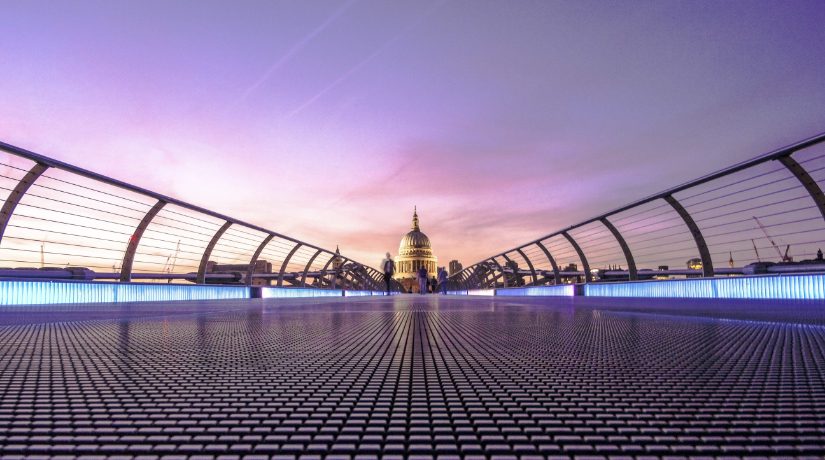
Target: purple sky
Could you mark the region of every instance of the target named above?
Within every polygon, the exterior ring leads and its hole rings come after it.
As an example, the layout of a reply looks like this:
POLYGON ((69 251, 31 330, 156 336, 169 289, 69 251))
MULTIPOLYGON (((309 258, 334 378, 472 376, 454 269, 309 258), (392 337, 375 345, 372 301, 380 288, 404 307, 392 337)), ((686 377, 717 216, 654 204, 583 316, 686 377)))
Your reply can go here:
POLYGON ((375 265, 387 249, 395 254, 415 204, 442 266, 455 257, 466 264, 670 186, 825 130, 825 3, 821 1, 627 2, 475 1, 145 1, 47 2, 6 0, 0 3, 0 140, 29 149, 330 248, 339 243, 344 254, 375 265))

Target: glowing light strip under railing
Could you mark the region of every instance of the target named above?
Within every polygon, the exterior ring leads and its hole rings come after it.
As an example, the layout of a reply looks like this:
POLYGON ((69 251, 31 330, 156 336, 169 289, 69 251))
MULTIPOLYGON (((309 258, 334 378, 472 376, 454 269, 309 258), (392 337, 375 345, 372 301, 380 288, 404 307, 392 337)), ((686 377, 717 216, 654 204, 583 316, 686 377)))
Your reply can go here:
POLYGON ((232 299, 245 299, 250 297, 250 289, 244 286, 222 286, 186 285, 122 283, 66 282, 60 281, 0 281, 0 305, 66 304, 71 303, 110 303, 148 301, 207 300, 232 299))
POLYGON ((804 300, 825 299, 825 275, 784 275, 780 276, 763 276, 705 279, 697 279, 585 284, 584 295, 594 297, 642 297, 665 298, 707 298, 730 299, 781 299, 804 300))
POLYGON ((289 288, 263 287, 261 290, 261 298, 267 299, 270 298, 291 298, 314 297, 341 297, 344 295, 342 290, 338 289, 325 289, 303 288, 289 288))
POLYGON ((546 286, 541 286, 518 288, 496 289, 494 294, 497 296, 566 296, 571 297, 575 295, 575 285, 569 284, 562 284, 564 285, 546 286))
POLYGON ((386 295, 385 291, 375 291, 353 290, 346 290, 343 295, 347 297, 370 296, 382 296, 386 295))
POLYGON ((470 290, 466 291, 466 295, 473 296, 494 296, 495 294, 495 289, 473 289, 475 290, 470 290))

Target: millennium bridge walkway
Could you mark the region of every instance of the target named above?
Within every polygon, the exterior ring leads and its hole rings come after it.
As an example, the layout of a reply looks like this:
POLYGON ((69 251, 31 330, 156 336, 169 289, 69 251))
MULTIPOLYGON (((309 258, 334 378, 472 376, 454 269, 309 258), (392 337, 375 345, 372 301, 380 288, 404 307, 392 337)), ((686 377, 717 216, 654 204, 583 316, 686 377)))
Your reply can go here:
POLYGON ((47 314, 40 307, 12 306, 0 319, 0 454, 9 459, 18 456, 140 456, 144 458, 230 456, 328 458, 538 458, 548 456, 587 458, 762 458, 823 457, 825 450, 825 318, 821 303, 763 301, 613 300, 586 298, 522 298, 395 295, 391 297, 315 299, 270 299, 132 304, 120 309, 98 304, 52 307, 47 314))
POLYGON ((480 458, 672 459, 693 458, 825 458, 825 231, 825 133, 659 193, 476 262, 449 278, 449 295, 408 295, 394 282, 391 296, 384 295, 382 273, 341 253, 0 142, 0 458, 228 458, 480 458))

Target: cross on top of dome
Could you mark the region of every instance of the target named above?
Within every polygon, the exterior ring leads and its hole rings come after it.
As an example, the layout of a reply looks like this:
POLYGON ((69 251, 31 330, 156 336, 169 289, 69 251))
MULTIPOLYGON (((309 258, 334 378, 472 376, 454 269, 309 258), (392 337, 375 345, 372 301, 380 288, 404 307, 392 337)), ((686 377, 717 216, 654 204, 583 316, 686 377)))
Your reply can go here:
POLYGON ((431 252, 431 246, 429 238, 420 229, 419 219, 417 213, 417 206, 414 211, 411 230, 402 239, 399 248, 399 255, 409 255, 414 253, 418 253, 423 250, 430 254, 431 252))

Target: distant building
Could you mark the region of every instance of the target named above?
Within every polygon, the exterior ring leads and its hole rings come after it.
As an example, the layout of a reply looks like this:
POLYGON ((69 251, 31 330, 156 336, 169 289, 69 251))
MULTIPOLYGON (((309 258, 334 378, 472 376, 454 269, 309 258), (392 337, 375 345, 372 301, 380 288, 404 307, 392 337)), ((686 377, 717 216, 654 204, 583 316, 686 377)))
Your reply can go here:
POLYGON ((333 289, 338 286, 339 280, 343 278, 342 273, 344 262, 344 258, 340 255, 340 251, 338 245, 336 245, 336 249, 334 257, 332 263, 332 269, 334 273, 331 277, 331 286, 333 289))
MULTIPOLYGON (((211 260, 207 262, 205 273, 210 274, 231 274, 236 275, 236 279, 232 280, 225 278, 215 282, 221 284, 246 284, 246 276, 250 267, 250 264, 220 264, 211 260)), ((272 265, 269 261, 258 259, 252 267, 252 274, 272 274, 272 265)), ((271 280, 267 278, 253 278, 251 284, 253 286, 267 286, 271 285, 271 280)))
MULTIPOLYGON (((687 269, 694 270, 703 270, 703 264, 701 258, 691 258, 686 263, 687 269)), ((702 277, 701 273, 696 275, 687 275, 688 278, 697 277, 702 277)))
POLYGON ((510 260, 505 263, 505 267, 511 270, 512 274, 504 276, 509 279, 509 286, 524 286, 524 280, 519 270, 519 266, 517 262, 513 260, 510 260))
POLYGON ((449 262, 449 275, 452 276, 461 271, 463 268, 462 264, 458 261, 457 260, 453 260, 449 262))
POLYGON ((560 270, 561 280, 562 283, 582 283, 582 277, 577 274, 575 275, 565 274, 571 272, 578 272, 578 268, 577 264, 571 262, 560 270))
POLYGON ((413 216, 411 231, 406 234, 401 240, 399 248, 398 255, 395 260, 396 268, 394 279, 398 280, 407 292, 418 292, 418 285, 416 277, 419 268, 422 266, 426 267, 429 277, 437 275, 437 257, 433 255, 430 240, 420 229, 419 220, 416 209, 413 216))
POLYGON ((702 261, 700 258, 691 258, 693 259, 689 259, 686 263, 687 269, 696 270, 702 270, 703 266, 702 261))

